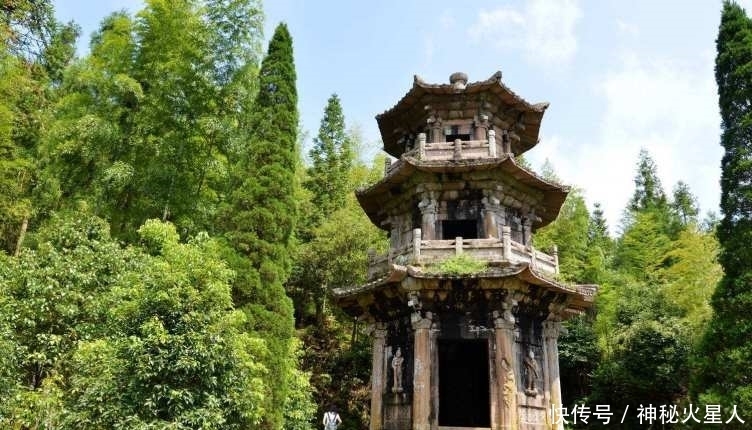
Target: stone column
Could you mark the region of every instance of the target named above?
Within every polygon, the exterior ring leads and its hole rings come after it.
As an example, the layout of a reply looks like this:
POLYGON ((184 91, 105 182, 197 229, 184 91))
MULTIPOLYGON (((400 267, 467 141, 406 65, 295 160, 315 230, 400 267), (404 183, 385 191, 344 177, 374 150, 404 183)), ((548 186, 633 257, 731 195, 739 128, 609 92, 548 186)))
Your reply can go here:
POLYGON ((387 374, 385 364, 385 339, 387 332, 385 325, 382 323, 377 323, 373 332, 372 372, 371 383, 371 392, 370 425, 369 430, 382 430, 383 426, 382 420, 383 414, 383 396, 385 385, 385 378, 387 374))
POLYGON ((430 430, 431 426, 430 423, 431 407, 430 403, 431 393, 431 388, 430 384, 431 376, 431 359, 430 331, 432 320, 432 315, 427 311, 424 318, 417 312, 411 316, 412 327, 414 331, 414 370, 413 381, 412 430, 430 430))
POLYGON ((502 251, 503 259, 508 262, 511 262, 512 258, 511 241, 511 229, 507 224, 502 227, 502 251))
POLYGON ((496 402, 497 410, 492 412, 492 417, 495 413, 497 426, 494 430, 504 430, 517 429, 518 418, 517 413, 517 385, 513 366, 516 361, 516 355, 514 337, 514 331, 515 319, 511 311, 512 303, 504 303, 504 309, 502 313, 498 311, 493 311, 495 348, 496 352, 495 357, 496 389, 499 397, 496 402))
POLYGON ((532 244, 532 214, 525 214, 522 220, 522 235, 523 243, 526 247, 532 244))
POLYGON ((436 191, 430 191, 425 193, 422 199, 419 203, 418 206, 422 216, 422 221, 421 226, 423 239, 428 240, 432 240, 436 239, 435 227, 437 220, 437 216, 438 203, 436 199, 436 191))
POLYGON ((438 143, 443 142, 445 138, 443 133, 442 126, 442 121, 440 117, 432 116, 427 120, 430 130, 430 143, 438 143))
POLYGON ((501 210, 500 199, 494 195, 491 190, 484 190, 483 192, 484 196, 481 202, 482 203, 483 225, 486 238, 499 238, 499 229, 496 221, 497 215, 501 210))
POLYGON ((457 160, 462 159, 462 140, 460 139, 455 139, 454 142, 454 159, 457 160))
POLYGON ((418 143, 419 159, 425 159, 426 155, 426 134, 424 133, 419 133, 418 138, 418 143))
POLYGON ((488 131, 489 156, 489 157, 494 158, 498 157, 497 156, 497 147, 495 134, 495 130, 492 129, 488 131))
POLYGON ((556 319, 549 319, 543 322, 543 330, 545 367, 544 372, 548 375, 546 391, 550 392, 549 399, 548 410, 546 416, 550 419, 552 424, 551 429, 564 430, 563 421, 558 416, 550 414, 552 410, 554 411, 562 407, 561 387, 560 382, 558 344, 558 338, 561 331, 561 322, 556 319), (554 425, 553 423, 559 421, 554 425))
POLYGON ((421 251, 422 233, 420 228, 415 228, 417 229, 413 229, 413 264, 420 264, 421 251))
POLYGON ((554 244, 552 248, 552 255, 554 260, 555 270, 555 274, 559 274, 560 273, 559 266, 559 262, 558 249, 557 245, 554 244))
POLYGON ((475 131, 474 140, 486 140, 489 127, 489 119, 488 115, 481 114, 475 122, 475 131))
POLYGON ((503 129, 501 139, 502 137, 502 149, 504 153, 509 155, 512 156, 511 143, 511 141, 508 130, 504 130, 503 129))

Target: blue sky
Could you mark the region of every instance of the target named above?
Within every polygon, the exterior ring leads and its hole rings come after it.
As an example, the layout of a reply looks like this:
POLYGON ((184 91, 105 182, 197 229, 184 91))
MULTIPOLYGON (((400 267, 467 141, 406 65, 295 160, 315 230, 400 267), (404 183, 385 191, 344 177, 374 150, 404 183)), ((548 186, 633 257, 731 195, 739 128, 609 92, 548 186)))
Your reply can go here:
MULTIPOLYGON (((287 23, 294 39, 302 127, 312 136, 316 134, 326 101, 333 92, 340 96, 349 125, 359 127, 370 156, 381 146, 374 116, 393 106, 409 90, 415 73, 428 82, 447 82, 451 72, 466 71, 471 81, 484 80, 501 69, 504 83, 530 102, 550 101, 541 131, 541 142, 525 156, 537 170, 548 158, 564 183, 582 188, 589 206, 598 200, 603 206, 613 233, 617 231, 622 212, 632 192, 636 158, 641 147, 648 150, 657 163, 664 189, 669 193, 678 179, 687 182, 699 199, 702 211, 718 211, 721 148, 719 144, 720 127, 713 65, 721 2, 581 0, 475 1, 435 1, 387 0, 378 2, 291 0, 270 0, 265 3, 267 37, 281 20, 287 23)), ((124 8, 135 13, 144 3, 138 0, 75 1, 55 0, 59 19, 76 21, 83 27, 82 53, 99 21, 110 12, 124 8)))

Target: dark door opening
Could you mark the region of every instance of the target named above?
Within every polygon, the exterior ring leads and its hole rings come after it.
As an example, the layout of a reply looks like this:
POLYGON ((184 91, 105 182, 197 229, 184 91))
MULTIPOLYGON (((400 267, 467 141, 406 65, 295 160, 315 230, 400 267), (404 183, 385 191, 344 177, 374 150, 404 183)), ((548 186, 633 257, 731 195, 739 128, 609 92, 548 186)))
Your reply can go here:
POLYGON ((484 339, 478 340, 439 340, 439 426, 468 427, 490 427, 489 367, 488 358, 488 341, 484 339))
POLYGON ((470 141, 470 134, 449 134, 451 135, 446 135, 446 142, 453 142, 458 139, 464 141, 470 141))
POLYGON ((453 239, 457 237, 461 237, 467 239, 478 239, 478 231, 477 222, 474 220, 446 220, 442 222, 442 239, 446 240, 453 239))

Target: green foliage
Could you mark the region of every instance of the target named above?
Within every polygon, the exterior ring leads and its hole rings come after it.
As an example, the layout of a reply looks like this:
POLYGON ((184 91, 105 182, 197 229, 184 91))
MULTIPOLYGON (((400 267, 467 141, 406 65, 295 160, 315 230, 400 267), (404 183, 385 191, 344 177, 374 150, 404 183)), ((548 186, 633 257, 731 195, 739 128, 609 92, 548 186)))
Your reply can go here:
POLYGON ((110 239, 108 226, 101 219, 83 216, 77 218, 54 218, 35 235, 39 246, 36 250, 24 249, 18 257, 0 261, 0 285, 6 299, 0 327, 8 328, 14 352, 14 364, 11 376, 14 395, 0 407, 0 414, 7 421, 3 424, 31 425, 38 420, 57 420, 60 389, 58 382, 72 371, 68 358, 79 342, 102 336, 108 331, 107 311, 114 303, 105 294, 112 285, 119 282, 131 271, 139 272, 143 263, 134 252, 122 249, 110 239), (46 411, 50 415, 31 413, 36 410, 46 411), (43 403, 49 407, 40 408, 43 403))
POLYGON ((86 199, 100 215, 110 220, 116 236, 131 240, 136 238, 136 230, 148 217, 174 221, 182 234, 213 229, 219 205, 229 186, 229 158, 236 159, 238 142, 247 140, 247 121, 256 85, 254 81, 263 18, 257 2, 253 0, 200 2, 152 0, 133 19, 122 11, 107 17, 92 39, 90 55, 68 71, 61 87, 62 98, 55 108, 55 114, 45 138, 46 169, 59 178, 61 193, 67 200, 86 199))
POLYGON ((0 248, 9 254, 14 252, 23 220, 31 216, 33 206, 30 193, 33 175, 33 160, 29 151, 16 138, 23 133, 23 113, 21 103, 34 89, 34 82, 25 70, 19 60, 2 52, 0 56, 0 248))
POLYGON ((205 236, 199 236, 185 244, 180 244, 171 224, 150 220, 138 231, 144 242, 160 250, 139 273, 133 273, 127 283, 111 290, 117 304, 109 311, 114 327, 111 336, 81 344, 72 358, 75 371, 71 378, 70 415, 65 422, 73 428, 192 428, 210 429, 248 428, 260 422, 265 414, 265 401, 272 388, 266 380, 267 370, 262 363, 269 351, 264 341, 246 330, 245 314, 232 310, 230 282, 234 274, 221 259, 217 245, 205 236))
POLYGON ((220 223, 232 250, 227 250, 226 257, 238 274, 233 285, 234 304, 245 312, 249 329, 256 332, 267 341, 270 353, 265 362, 269 371, 267 378, 274 389, 265 405, 264 428, 284 428, 286 398, 290 393, 290 382, 296 378, 294 371, 297 363, 289 358, 294 335, 293 305, 285 293, 284 284, 289 276, 292 265, 291 257, 292 237, 297 219, 296 184, 296 168, 300 165, 297 144, 298 123, 296 79, 292 47, 292 39, 285 24, 277 26, 261 66, 258 92, 250 118, 248 147, 244 151, 239 166, 233 172, 232 182, 239 185, 231 194, 220 218, 220 223))
MULTIPOLYGON (((554 245, 558 247, 560 270, 564 279, 569 281, 584 282, 593 282, 589 279, 585 279, 585 273, 588 262, 587 256, 588 252, 589 215, 583 198, 580 191, 575 189, 571 191, 555 221, 537 232, 534 237, 535 247, 548 252, 552 249, 554 245)), ((548 174, 553 175, 552 169, 548 174)))
POLYGON ((653 160, 645 149, 642 149, 639 154, 638 166, 637 173, 634 180, 635 186, 635 191, 629 203, 628 209, 634 212, 649 209, 663 208, 667 203, 667 199, 657 174, 657 168, 653 160))
POLYGON ((667 264, 664 257, 671 247, 671 238, 666 232, 668 228, 665 223, 664 213, 657 209, 646 209, 646 210, 634 213, 632 223, 619 239, 613 262, 619 270, 637 279, 650 280, 655 271, 667 264))
POLYGON ((710 302, 711 295, 722 276, 722 269, 717 260, 719 249, 717 240, 712 232, 703 232, 693 227, 681 231, 677 240, 673 241, 670 248, 663 257, 670 265, 659 269, 656 274, 656 278, 667 299, 674 305, 680 309, 688 327, 690 336, 694 340, 700 337, 703 329, 709 320, 712 313, 710 302))
POLYGON ((370 399, 371 351, 370 338, 352 322, 343 318, 328 317, 323 325, 311 325, 301 331, 301 336, 306 346, 303 362, 305 367, 314 370, 311 380, 314 387, 317 400, 316 427, 320 426, 319 421, 330 404, 339 408, 343 422, 340 428, 346 430, 358 430, 368 427, 370 399))
MULTIPOLYGON (((135 248, 123 248, 109 237, 109 226, 98 217, 54 217, 36 236, 37 250, 24 250, 19 257, 0 260, 0 304, 4 310, 0 324, 0 348, 10 353, 7 357, 17 363, 1 372, 8 400, 0 408, 0 422, 3 426, 37 428, 197 428, 205 429, 250 428, 259 424, 267 413, 265 407, 273 390, 264 361, 271 354, 266 342, 247 330, 246 314, 233 310, 230 285, 234 274, 221 259, 220 248, 204 234, 181 245, 173 225, 154 220, 147 222, 140 230, 143 242, 149 246, 151 256, 135 248)), ((297 379, 296 407, 305 407, 305 382, 297 379)))
POLYGON ((565 329, 559 339, 559 362, 563 403, 568 406, 576 403, 582 403, 591 390, 591 377, 599 362, 600 358, 597 337, 592 324, 592 315, 583 315, 574 318, 564 323, 565 329))
POLYGON ((2 7, 3 12, 0 16, 0 43, 2 43, 3 54, 7 53, 34 67, 36 73, 57 82, 61 76, 63 69, 74 56, 75 48, 75 39, 79 36, 80 29, 73 23, 63 24, 57 21, 54 16, 54 10, 52 2, 47 0, 18 0, 11 2, 5 2, 2 7))
POLYGON ((697 224, 699 211, 697 199, 691 192, 688 185, 684 181, 679 181, 674 188, 673 193, 673 197, 670 205, 682 226, 687 226, 691 224, 697 224))
POLYGON ((466 254, 458 254, 447 258, 437 263, 429 265, 425 268, 428 273, 458 276, 479 274, 487 270, 488 266, 484 261, 475 258, 466 254))
POLYGON ((56 95, 52 90, 59 81, 65 68, 73 57, 78 30, 73 24, 63 25, 55 20, 51 1, 16 1, 2 5, 3 12, 0 18, 0 250, 14 254, 23 238, 30 220, 44 211, 42 207, 49 202, 51 196, 45 192, 46 184, 43 174, 38 171, 39 139, 46 111, 56 95))
POLYGON ((314 140, 314 146, 310 153, 312 165, 309 171, 309 177, 304 185, 312 192, 312 202, 318 213, 310 215, 319 222, 334 211, 343 207, 345 203, 349 189, 349 177, 354 161, 353 143, 345 128, 345 120, 339 99, 335 93, 328 100, 321 123, 318 136, 314 140))
POLYGON ((749 309, 752 305, 752 251, 749 245, 752 238, 752 220, 749 209, 752 199, 752 155, 749 150, 750 132, 752 125, 752 112, 749 106, 749 83, 752 78, 752 21, 740 6, 732 2, 724 2, 717 43, 716 70, 722 126, 721 143, 725 152, 721 164, 721 209, 723 217, 717 229, 717 235, 721 249, 719 260, 725 274, 713 294, 711 302, 714 313, 708 325, 701 343, 697 360, 698 371, 693 388, 696 397, 701 403, 723 405, 725 410, 735 404, 740 411, 752 411, 752 391, 747 364, 752 360, 752 326, 748 322, 749 309))
MULTIPOLYGON (((377 158, 370 167, 355 162, 347 172, 344 205, 316 223, 308 219, 309 226, 301 225, 301 229, 311 229, 299 235, 301 242, 296 248, 294 269, 287 288, 295 303, 297 325, 301 327, 301 336, 305 345, 302 366, 311 373, 311 383, 317 402, 316 427, 328 404, 335 404, 340 408, 343 421, 342 428, 355 430, 368 427, 369 407, 370 346, 367 338, 358 341, 357 323, 328 305, 329 290, 334 287, 357 285, 365 282, 367 252, 369 248, 385 253, 387 243, 384 232, 374 226, 360 208, 353 192, 357 186, 377 180, 383 171, 383 158, 377 158)), ((301 202, 311 208, 304 212, 312 215, 319 210, 311 201, 313 193, 307 190, 308 201, 301 202)))

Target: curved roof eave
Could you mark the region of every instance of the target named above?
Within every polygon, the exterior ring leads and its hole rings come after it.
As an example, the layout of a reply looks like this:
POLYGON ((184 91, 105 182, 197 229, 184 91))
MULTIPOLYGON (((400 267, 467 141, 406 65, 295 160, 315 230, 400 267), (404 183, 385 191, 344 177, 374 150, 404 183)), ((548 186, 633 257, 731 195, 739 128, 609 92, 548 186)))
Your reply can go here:
POLYGON ((356 196, 361 206, 374 224, 379 227, 382 220, 378 217, 378 213, 383 204, 383 199, 389 198, 388 194, 390 189, 405 182, 415 171, 438 172, 463 172, 475 170, 490 170, 496 168, 501 168, 516 180, 530 187, 540 190, 544 193, 544 205, 548 212, 540 215, 542 221, 535 226, 540 228, 555 220, 571 188, 545 179, 517 164, 513 157, 505 156, 500 158, 461 160, 424 161, 408 156, 403 156, 395 167, 382 180, 367 188, 356 192, 356 196))
POLYGON ((391 108, 375 116, 379 126, 385 151, 391 155, 399 157, 403 149, 398 144, 394 126, 399 123, 399 118, 426 94, 444 95, 459 94, 474 94, 486 91, 493 92, 506 103, 523 112, 528 112, 532 114, 526 121, 529 128, 528 134, 531 141, 523 145, 523 152, 533 147, 537 142, 537 137, 543 115, 549 106, 549 102, 531 103, 522 98, 501 82, 502 73, 498 71, 489 78, 483 81, 468 83, 463 89, 458 89, 452 84, 429 84, 422 80, 418 75, 414 75, 413 84, 410 90, 391 108))

